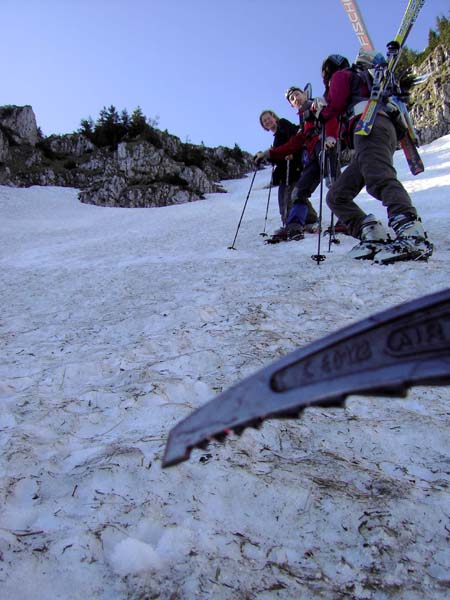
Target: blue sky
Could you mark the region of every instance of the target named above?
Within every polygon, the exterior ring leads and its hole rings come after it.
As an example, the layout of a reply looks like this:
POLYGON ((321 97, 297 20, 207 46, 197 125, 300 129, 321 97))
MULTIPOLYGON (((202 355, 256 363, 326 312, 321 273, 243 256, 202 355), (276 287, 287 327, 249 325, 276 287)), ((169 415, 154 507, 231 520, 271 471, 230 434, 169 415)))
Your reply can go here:
MULTIPOLYGON (((284 90, 292 84, 303 85, 310 80, 314 95, 322 94, 320 64, 329 53, 340 53, 352 60, 360 46, 339 0, 220 0, 3 0, 2 5, 2 32, 0 46, 3 58, 1 104, 32 105, 44 135, 73 132, 78 129, 81 119, 91 116, 96 119, 102 107, 113 104, 118 109, 126 108, 130 112, 139 105, 147 117, 159 117, 159 126, 187 141, 213 146, 238 144, 252 153, 271 144, 271 136, 259 127, 258 115, 266 107, 295 122, 295 114, 284 98, 284 90)), ((384 52, 386 43, 394 37, 408 0, 359 0, 359 5, 375 46, 384 52)), ((437 16, 449 16, 449 0, 427 0, 408 40, 409 47, 419 51, 426 46, 429 29, 435 28, 437 16)))

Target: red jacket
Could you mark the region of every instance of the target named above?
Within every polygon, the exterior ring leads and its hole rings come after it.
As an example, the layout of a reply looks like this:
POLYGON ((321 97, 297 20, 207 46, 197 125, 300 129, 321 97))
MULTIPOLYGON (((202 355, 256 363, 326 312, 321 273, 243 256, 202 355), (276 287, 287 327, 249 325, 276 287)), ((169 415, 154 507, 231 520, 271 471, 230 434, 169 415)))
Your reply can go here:
POLYGON ((350 103, 352 91, 351 90, 351 81, 352 75, 350 71, 346 70, 335 71, 331 78, 327 95, 327 106, 322 109, 320 116, 321 120, 327 122, 331 119, 340 117, 346 114, 347 109, 350 103))
MULTIPOLYGON (((355 93, 353 82, 354 73, 349 69, 344 69, 334 73, 331 78, 327 95, 327 106, 323 108, 320 114, 320 120, 325 123, 326 135, 333 135, 327 131, 333 130, 334 122, 340 118, 345 122, 348 110, 353 104, 355 93)), ((361 80, 358 92, 358 98, 370 98, 370 93, 366 84, 361 80)), ((352 117, 346 126, 346 135, 348 143, 353 130, 353 125, 360 115, 357 115, 352 117)))
MULTIPOLYGON (((303 131, 299 131, 296 135, 292 137, 284 144, 276 148, 271 148, 269 152, 269 157, 271 161, 281 160, 282 159, 289 155, 299 151, 302 147, 306 148, 309 157, 313 157, 316 146, 320 141, 320 135, 314 131, 317 129, 317 121, 306 121, 304 124, 303 131)), ((338 120, 335 118, 330 120, 326 127, 326 136, 331 136, 337 139, 338 133, 338 120)), ((299 114, 303 113, 300 109, 299 114)))

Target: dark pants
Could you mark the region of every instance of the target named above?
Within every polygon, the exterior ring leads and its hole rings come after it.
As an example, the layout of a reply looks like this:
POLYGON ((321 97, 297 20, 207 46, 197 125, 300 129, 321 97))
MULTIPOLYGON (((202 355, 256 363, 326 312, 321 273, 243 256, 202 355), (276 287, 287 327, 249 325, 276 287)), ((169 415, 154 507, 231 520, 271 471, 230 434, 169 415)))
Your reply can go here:
POLYGON ((416 211, 407 192, 397 178, 397 174, 393 165, 393 156, 397 146, 397 137, 394 126, 388 117, 382 115, 378 115, 369 136, 354 135, 355 155, 351 162, 329 189, 326 199, 327 204, 331 210, 347 227, 352 237, 359 237, 362 222, 367 215, 353 200, 365 185, 369 194, 382 202, 387 209, 389 219, 398 214, 410 214, 416 216, 416 211))
MULTIPOLYGON (((304 168, 299 179, 295 185, 292 193, 293 205, 294 203, 293 209, 300 205, 304 205, 305 220, 306 224, 315 223, 318 221, 318 216, 309 199, 320 183, 320 164, 318 158, 314 156, 304 168)), ((294 222, 290 218, 287 222, 294 222)), ((298 207, 296 212, 298 213, 298 207)))
POLYGON ((286 226, 289 213, 292 207, 293 202, 292 197, 292 191, 295 184, 286 185, 285 183, 280 183, 278 187, 278 202, 280 215, 283 226, 286 226))

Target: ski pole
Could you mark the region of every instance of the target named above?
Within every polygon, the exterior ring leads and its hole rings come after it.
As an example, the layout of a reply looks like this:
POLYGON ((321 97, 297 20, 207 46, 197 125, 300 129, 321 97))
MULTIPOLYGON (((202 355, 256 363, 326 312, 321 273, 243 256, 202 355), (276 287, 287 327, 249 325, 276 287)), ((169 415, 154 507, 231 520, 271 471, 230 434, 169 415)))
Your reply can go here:
POLYGON ((320 253, 321 249, 322 225, 323 203, 323 185, 324 181, 325 161, 325 127, 323 124, 322 129, 322 134, 320 156, 320 184, 319 217, 318 244, 317 254, 310 257, 316 261, 318 265, 326 259, 326 256, 320 253))
POLYGON ((273 177, 274 169, 275 167, 273 165, 272 170, 271 177, 269 186, 269 190, 267 203, 265 216, 264 227, 263 232, 260 233, 261 236, 266 237, 267 237, 268 233, 265 233, 266 229, 270 200, 271 192, 273 184, 273 177))
POLYGON ((288 209, 290 194, 289 186, 290 172, 290 166, 292 160, 288 159, 286 169, 286 178, 284 194, 283 203, 284 203, 283 208, 283 217, 282 215, 283 226, 287 226, 288 213, 288 209))
MULTIPOLYGON (((340 176, 341 172, 341 129, 342 123, 340 119, 339 122, 338 133, 336 147, 334 151, 335 167, 334 174, 332 168, 331 156, 328 156, 328 174, 330 182, 330 187, 336 180, 340 176)), ((334 220, 334 213, 331 213, 331 220, 329 230, 329 234, 328 253, 332 252, 331 251, 331 243, 340 244, 340 240, 336 236, 334 220)))
POLYGON ((246 198, 237 228, 234 238, 233 243, 227 248, 230 249, 236 250, 236 249, 234 245, 241 225, 241 224, 243 217, 247 204, 253 185, 258 168, 256 166, 254 171, 253 176, 248 193, 246 198))
MULTIPOLYGON (((339 244, 340 242, 336 237, 334 221, 334 213, 331 213, 331 217, 330 226, 328 230, 329 234, 328 247, 328 253, 331 253, 331 244, 339 244)), ((328 188, 334 182, 336 178, 334 173, 332 169, 333 169, 331 156, 331 152, 327 150, 326 155, 326 159, 327 181, 330 182, 328 188)), ((337 168, 337 162, 336 164, 336 170, 337 168)))
MULTIPOLYGON (((334 213, 331 213, 331 217, 330 226, 328 230, 329 237, 328 246, 328 253, 332 252, 331 251, 331 244, 340 244, 340 240, 336 237, 336 234, 334 220, 334 213)), ((324 235, 327 233, 325 231, 324 235)))

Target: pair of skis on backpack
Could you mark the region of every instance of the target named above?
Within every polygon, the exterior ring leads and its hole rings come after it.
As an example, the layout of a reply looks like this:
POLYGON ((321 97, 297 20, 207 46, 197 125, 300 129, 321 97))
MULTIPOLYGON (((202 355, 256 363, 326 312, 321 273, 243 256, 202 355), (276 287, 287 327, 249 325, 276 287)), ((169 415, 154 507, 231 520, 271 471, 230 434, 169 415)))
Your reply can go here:
MULTIPOLYGON (((416 175, 424 171, 424 166, 417 149, 418 139, 405 103, 394 93, 399 86, 395 80, 394 71, 398 63, 400 55, 410 31, 420 11, 424 4, 425 0, 409 0, 401 24, 393 41, 388 44, 388 60, 387 64, 375 66, 374 84, 371 91, 371 95, 355 129, 355 135, 369 135, 379 111, 384 105, 384 101, 389 97, 389 104, 395 112, 395 118, 401 130, 399 140, 412 174, 416 175)), ((366 31, 366 48, 370 50, 374 48, 366 31)))

